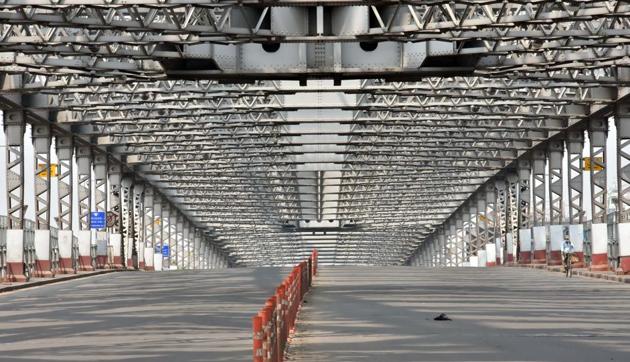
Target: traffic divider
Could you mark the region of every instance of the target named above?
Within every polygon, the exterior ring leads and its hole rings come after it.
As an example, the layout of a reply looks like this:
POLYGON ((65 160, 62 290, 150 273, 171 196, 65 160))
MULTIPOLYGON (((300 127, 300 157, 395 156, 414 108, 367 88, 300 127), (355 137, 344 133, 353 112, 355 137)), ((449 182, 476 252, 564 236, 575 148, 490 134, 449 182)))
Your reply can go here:
POLYGON ((305 294, 310 290, 314 276, 317 274, 317 261, 318 255, 317 250, 313 250, 310 257, 294 267, 290 273, 276 289, 275 293, 266 301, 265 305, 252 320, 253 334, 253 362, 282 362, 290 333, 294 329, 297 316, 305 294))

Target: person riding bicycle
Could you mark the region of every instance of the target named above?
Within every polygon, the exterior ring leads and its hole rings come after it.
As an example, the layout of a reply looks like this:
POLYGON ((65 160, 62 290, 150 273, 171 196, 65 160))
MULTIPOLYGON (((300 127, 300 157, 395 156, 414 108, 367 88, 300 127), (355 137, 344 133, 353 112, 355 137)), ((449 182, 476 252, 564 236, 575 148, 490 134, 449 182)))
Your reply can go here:
POLYGON ((571 262, 571 258, 575 252, 574 247, 570 240, 566 239, 563 245, 561 250, 563 257, 563 265, 566 267, 571 262))

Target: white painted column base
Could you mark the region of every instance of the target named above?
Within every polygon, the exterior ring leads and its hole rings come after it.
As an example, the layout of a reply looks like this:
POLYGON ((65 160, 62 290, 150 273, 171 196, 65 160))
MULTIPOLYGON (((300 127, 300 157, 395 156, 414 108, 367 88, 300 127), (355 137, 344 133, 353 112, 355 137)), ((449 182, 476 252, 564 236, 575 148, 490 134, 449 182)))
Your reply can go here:
POLYGON ((154 270, 154 252, 152 248, 145 248, 144 250, 144 254, 145 270, 150 271, 154 270))
POLYGON ((501 243, 501 239, 502 238, 499 237, 495 238, 495 256, 496 264, 500 265, 503 264, 503 252, 501 243))
POLYGON ((508 232, 506 235, 507 253, 507 258, 506 262, 511 263, 515 262, 515 251, 516 253, 514 241, 514 236, 512 232, 508 232))
POLYGON ((52 277, 53 275, 52 266, 50 258, 50 230, 35 230, 34 235, 34 240, 36 256, 36 263, 35 267, 34 276, 39 277, 52 277))
POLYGON ((77 233, 78 242, 79 250, 79 266, 80 270, 85 271, 89 271, 94 270, 92 263, 91 249, 92 241, 92 234, 91 230, 78 230, 77 233))
POLYGON ((487 254, 485 250, 479 250, 478 253, 478 267, 486 267, 487 259, 487 254))
POLYGON ((144 259, 145 253, 145 246, 144 242, 140 241, 139 243, 138 241, 138 251, 137 249, 138 256, 137 254, 138 261, 138 265, 139 269, 144 269, 145 267, 145 257, 144 259))
POLYGON ((627 223, 620 223, 616 226, 618 227, 617 232, 619 244, 619 252, 620 260, 619 271, 624 274, 630 273, 630 223, 626 222, 627 223))
POLYGON ((95 233, 96 255, 96 266, 100 269, 105 268, 108 263, 108 257, 107 253, 108 243, 108 237, 107 232, 103 231, 98 231, 95 233))
POLYGON ((601 271, 608 270, 608 226, 604 223, 595 223, 591 225, 592 252, 591 259, 591 270, 601 271))
POLYGON ((153 253, 154 266, 154 270, 157 271, 162 271, 163 269, 162 260, 163 262, 163 257, 161 253, 155 253, 154 255, 153 253))
POLYGON ((59 230, 58 234, 59 262, 59 273, 66 274, 74 273, 73 263, 72 256, 73 238, 73 234, 72 230, 59 230))
POLYGON ((546 262, 547 247, 547 243, 546 226, 534 226, 532 230, 533 232, 534 245, 533 258, 532 262, 535 263, 542 264, 546 262))
POLYGON ((15 282, 23 282, 27 280, 24 274, 24 231, 20 229, 6 229, 6 244, 7 250, 6 257, 7 277, 8 281, 15 282))
POLYGON ((574 247, 576 253, 584 253, 584 228, 583 224, 570 224, 569 227, 569 238, 574 247))
POLYGON ((111 267, 116 269, 120 269, 124 267, 121 255, 121 250, 122 234, 110 234, 109 239, 109 245, 112 257, 112 263, 111 267))
POLYGON ((496 244, 494 243, 490 243, 486 244, 486 266, 496 266, 496 244))
POLYGON ((471 255, 468 264, 469 264, 468 266, 474 267, 478 267, 478 256, 473 255, 472 257, 471 255))
POLYGON ((564 225, 550 225, 549 229, 550 233, 550 251, 548 265, 562 265, 562 252, 561 254, 562 245, 564 242, 564 225))
POLYGON ((520 248, 518 259, 519 264, 527 264, 531 263, 531 254, 532 232, 530 228, 526 228, 524 229, 519 229, 519 250, 520 248))

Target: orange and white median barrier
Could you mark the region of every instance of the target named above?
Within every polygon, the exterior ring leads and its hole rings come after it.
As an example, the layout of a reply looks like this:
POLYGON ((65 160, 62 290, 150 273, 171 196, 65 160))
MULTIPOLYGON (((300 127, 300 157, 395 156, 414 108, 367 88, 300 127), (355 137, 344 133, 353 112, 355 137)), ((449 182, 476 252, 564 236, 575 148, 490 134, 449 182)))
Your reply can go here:
POLYGON ((310 290, 313 278, 317 272, 317 251, 314 249, 310 257, 293 268, 291 272, 276 289, 275 294, 268 299, 265 305, 252 320, 253 332, 253 362, 282 362, 290 331, 294 328, 300 306, 306 293, 310 290))

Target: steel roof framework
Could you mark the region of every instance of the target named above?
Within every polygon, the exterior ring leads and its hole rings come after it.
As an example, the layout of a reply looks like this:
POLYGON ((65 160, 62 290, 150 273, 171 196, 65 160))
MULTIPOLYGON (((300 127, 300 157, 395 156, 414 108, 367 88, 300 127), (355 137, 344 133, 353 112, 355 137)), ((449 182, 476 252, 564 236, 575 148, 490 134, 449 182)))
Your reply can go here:
MULTIPOLYGON (((404 1, 320 1, 240 2, 150 1, 5 1, 0 3, 0 73, 3 93, 20 94, 24 108, 52 112, 52 122, 95 140, 96 145, 116 155, 166 195, 199 225, 209 228, 236 260, 245 264, 286 264, 302 256, 312 245, 325 249, 321 256, 334 263, 392 264, 401 262, 479 187, 539 143, 577 123, 626 95, 629 78, 630 1, 404 1), (270 79, 278 68, 249 68, 242 62, 213 73, 200 73, 199 80, 175 79, 165 64, 172 59, 200 59, 199 48, 237 47, 245 59, 259 43, 310 47, 379 42, 382 46, 420 44, 449 45, 447 57, 473 57, 475 61, 463 75, 448 66, 391 67, 379 73, 379 67, 360 64, 351 68, 345 63, 286 66, 280 72, 290 80, 270 79), (305 12, 319 7, 367 14, 372 24, 355 31, 281 31, 280 9, 294 9, 290 14, 297 24, 314 22, 305 12), (312 219, 306 205, 315 205, 317 221, 338 220, 356 229, 325 231, 290 228, 312 219), (337 79, 333 81, 305 81, 302 76, 311 73, 337 79), (310 102, 313 97, 334 97, 322 103, 310 102), (241 73, 245 76, 243 84, 233 79, 241 73)), ((377 59, 382 53, 365 53, 377 59)))

